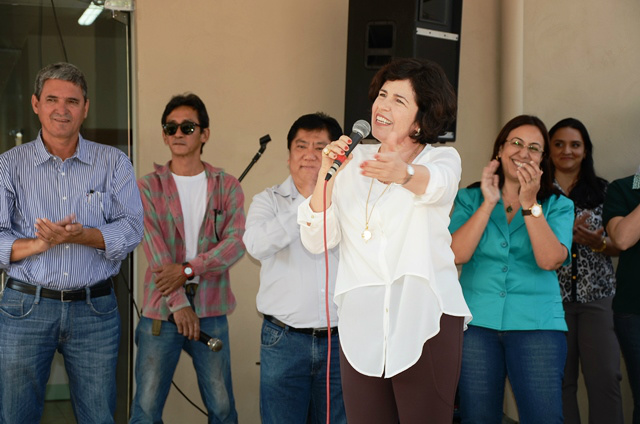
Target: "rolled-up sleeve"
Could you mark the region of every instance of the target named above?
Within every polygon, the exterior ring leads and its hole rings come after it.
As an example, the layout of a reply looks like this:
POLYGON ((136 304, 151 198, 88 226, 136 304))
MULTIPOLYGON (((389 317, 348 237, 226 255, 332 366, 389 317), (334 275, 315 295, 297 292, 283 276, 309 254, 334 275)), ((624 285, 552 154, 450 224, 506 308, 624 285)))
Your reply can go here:
POLYGON ((132 165, 128 158, 123 153, 119 159, 112 175, 112 180, 111 190, 107 193, 110 203, 105 216, 106 224, 97 227, 102 233, 105 244, 104 254, 106 259, 121 261, 141 242, 144 232, 142 204, 132 165))
POLYGON ((416 197, 416 203, 429 204, 445 204, 453 202, 458 190, 458 186, 461 176, 461 160, 459 154, 454 148, 448 147, 439 147, 432 150, 421 158, 418 164, 427 167, 430 174, 430 178, 424 194, 416 197))

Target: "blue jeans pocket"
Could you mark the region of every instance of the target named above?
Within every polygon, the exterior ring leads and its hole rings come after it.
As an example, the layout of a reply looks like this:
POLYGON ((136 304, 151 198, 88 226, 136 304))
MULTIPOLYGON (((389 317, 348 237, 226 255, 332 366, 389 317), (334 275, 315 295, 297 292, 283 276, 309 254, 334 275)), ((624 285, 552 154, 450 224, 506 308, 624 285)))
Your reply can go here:
POLYGON ((2 297, 0 297, 0 310, 4 315, 14 319, 21 319, 29 316, 33 309, 35 304, 35 296, 22 293, 8 288, 4 290, 2 297))
POLYGON ((98 315, 106 315, 111 314, 117 311, 118 307, 116 298, 113 294, 105 296, 90 298, 87 302, 89 305, 92 312, 98 315))
POLYGON ((284 335, 285 329, 275 325, 267 321, 265 321, 262 328, 261 337, 261 347, 269 347, 274 346, 281 340, 284 335))

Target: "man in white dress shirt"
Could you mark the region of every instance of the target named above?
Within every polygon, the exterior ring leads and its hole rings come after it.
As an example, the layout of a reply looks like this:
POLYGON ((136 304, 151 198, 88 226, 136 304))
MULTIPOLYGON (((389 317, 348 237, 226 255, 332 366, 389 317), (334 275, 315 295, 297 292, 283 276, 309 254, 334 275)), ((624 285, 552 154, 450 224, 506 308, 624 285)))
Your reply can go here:
POLYGON ((326 337, 331 336, 330 381, 330 414, 332 423, 346 423, 340 378, 337 315, 333 297, 338 260, 338 249, 330 249, 328 256, 328 299, 330 322, 328 326, 325 298, 327 290, 324 254, 311 254, 302 246, 297 218, 298 205, 311 195, 316 183, 323 148, 342 135, 342 129, 335 119, 319 112, 302 116, 294 122, 287 136, 289 153, 288 161, 290 176, 282 183, 265 190, 254 197, 247 216, 245 233, 243 240, 250 255, 261 261, 260 284, 257 300, 257 308, 264 316, 261 337, 260 409, 263 424, 277 423, 321 423, 326 421, 326 380, 328 341, 326 337))

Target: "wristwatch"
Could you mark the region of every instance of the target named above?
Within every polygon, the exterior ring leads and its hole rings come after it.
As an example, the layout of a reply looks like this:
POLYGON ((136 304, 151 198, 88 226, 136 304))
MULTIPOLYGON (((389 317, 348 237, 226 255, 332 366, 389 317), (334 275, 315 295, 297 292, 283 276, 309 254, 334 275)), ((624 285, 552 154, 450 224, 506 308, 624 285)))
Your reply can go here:
POLYGON ((539 203, 534 203, 531 208, 527 209, 522 208, 522 215, 525 216, 531 215, 536 218, 541 216, 542 214, 542 207, 539 203))
POLYGON ((407 175, 405 179, 401 184, 402 185, 404 185, 408 183, 414 175, 415 173, 415 171, 411 164, 407 164, 407 168, 406 169, 407 175))
POLYGON ((182 262, 183 271, 182 271, 184 276, 185 275, 186 276, 188 281, 193 280, 195 275, 192 267, 189 262, 184 262, 183 264, 182 262))

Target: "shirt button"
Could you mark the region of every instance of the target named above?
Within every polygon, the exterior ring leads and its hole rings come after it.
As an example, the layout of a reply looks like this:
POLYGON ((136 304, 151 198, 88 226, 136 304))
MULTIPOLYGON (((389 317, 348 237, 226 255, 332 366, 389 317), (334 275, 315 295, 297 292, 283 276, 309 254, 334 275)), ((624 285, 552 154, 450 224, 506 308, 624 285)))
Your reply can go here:
POLYGON ((65 272, 62 274, 66 277, 68 277, 69 274, 66 272, 65 272))
POLYGON ((69 245, 65 245, 65 248, 68 249, 71 247, 69 245))
POLYGON ((506 297, 506 293, 503 291, 499 293, 500 297, 504 297, 502 298, 506 297))
POLYGON ((61 172, 61 175, 64 176, 65 176, 65 172, 61 172))
POLYGON ((68 197, 64 196, 63 195, 62 200, 67 200, 67 198, 68 197))
POLYGON ((508 266, 504 266, 502 269, 503 272, 507 272, 508 270, 508 266))
POLYGON ((507 247, 508 245, 509 244, 505 241, 504 240, 501 244, 502 247, 507 247))

